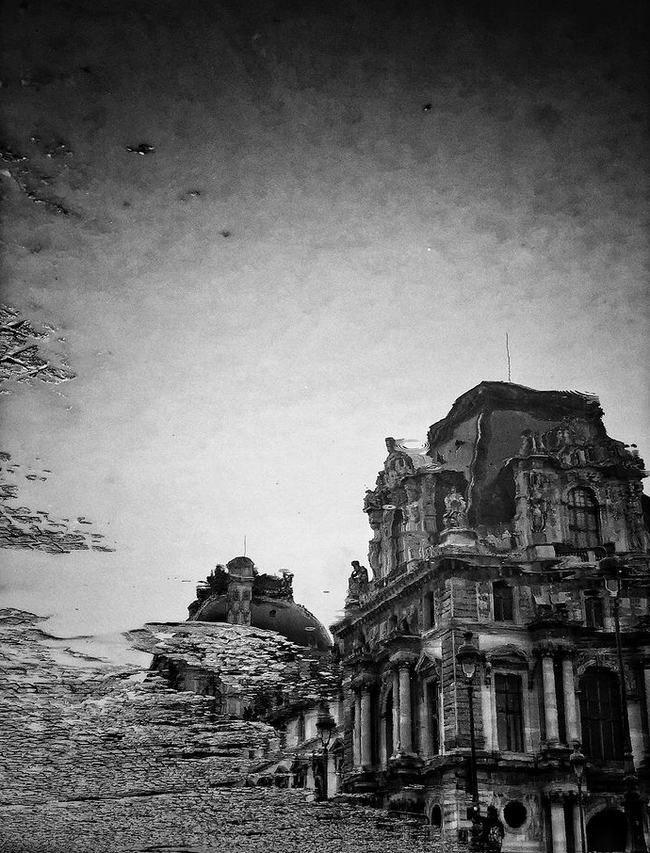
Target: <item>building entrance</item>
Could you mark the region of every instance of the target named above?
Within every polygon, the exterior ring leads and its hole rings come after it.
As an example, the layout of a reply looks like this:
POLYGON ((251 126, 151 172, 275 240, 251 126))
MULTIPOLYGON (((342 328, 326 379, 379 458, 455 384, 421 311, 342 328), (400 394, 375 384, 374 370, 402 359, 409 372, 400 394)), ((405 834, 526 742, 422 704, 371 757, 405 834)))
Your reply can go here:
POLYGON ((589 851, 596 851, 596 853, 611 853, 624 851, 626 847, 626 820, 623 812, 616 809, 606 809, 599 812, 589 820, 586 827, 587 845, 589 851))

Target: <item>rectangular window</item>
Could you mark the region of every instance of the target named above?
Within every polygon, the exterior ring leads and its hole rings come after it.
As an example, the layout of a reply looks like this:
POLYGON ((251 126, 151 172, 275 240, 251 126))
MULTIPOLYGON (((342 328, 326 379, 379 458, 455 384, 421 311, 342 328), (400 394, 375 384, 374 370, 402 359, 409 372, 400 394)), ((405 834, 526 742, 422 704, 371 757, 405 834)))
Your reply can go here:
POLYGON ((436 623, 435 612, 435 595, 433 590, 428 590, 424 596, 424 605, 423 609, 424 615, 424 628, 427 630, 435 627, 436 623))
POLYGON ((588 627, 600 629, 604 627, 604 621, 603 602, 601 598, 594 596, 585 598, 585 610, 586 624, 588 627))
POLYGON ((513 621, 514 617, 513 606, 513 588, 503 583, 493 583, 494 620, 499 621, 513 621))
POLYGON ((603 668, 594 667, 587 670, 582 680, 580 699, 582 732, 585 755, 597 761, 621 760, 623 756, 623 729, 620 696, 620 686, 617 675, 603 668))
POLYGON ((427 707, 429 730, 429 753, 437 756, 440 752, 440 730, 439 707, 439 686, 437 681, 429 681, 426 688, 427 696, 427 707))
POLYGON ((498 741, 500 750, 505 750, 519 752, 523 752, 523 696, 521 675, 496 674, 495 679, 498 741))

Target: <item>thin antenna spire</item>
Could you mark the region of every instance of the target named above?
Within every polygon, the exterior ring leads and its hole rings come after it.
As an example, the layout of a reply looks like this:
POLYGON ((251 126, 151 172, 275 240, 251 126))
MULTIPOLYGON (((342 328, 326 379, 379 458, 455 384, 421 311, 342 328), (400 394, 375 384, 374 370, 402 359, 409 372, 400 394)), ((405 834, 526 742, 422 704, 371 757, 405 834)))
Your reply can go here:
POLYGON ((509 336, 506 331, 505 337, 506 353, 507 358, 508 378, 508 382, 511 382, 511 359, 509 345, 509 336))
POLYGON ((243 556, 246 556, 247 540, 246 534, 244 534, 243 547, 243 556))

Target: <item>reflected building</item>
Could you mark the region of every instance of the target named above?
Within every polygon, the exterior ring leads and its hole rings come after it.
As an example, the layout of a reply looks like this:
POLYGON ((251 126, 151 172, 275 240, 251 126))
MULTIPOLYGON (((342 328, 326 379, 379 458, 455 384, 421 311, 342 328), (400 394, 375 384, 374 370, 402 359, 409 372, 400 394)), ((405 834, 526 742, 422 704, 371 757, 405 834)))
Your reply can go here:
POLYGON ((582 853, 585 841, 589 850, 645 849, 647 828, 646 795, 650 754, 650 643, 647 499, 642 493, 643 463, 635 449, 608 437, 597 397, 573 392, 537 391, 510 383, 484 382, 459 397, 446 418, 431 426, 425 445, 387 438, 387 456, 374 489, 366 492, 364 506, 373 534, 369 551, 369 570, 354 562, 344 618, 331 628, 345 667, 345 791, 371 794, 378 804, 426 823, 433 838, 447 843, 475 839, 489 810, 503 830, 503 849, 582 853), (475 672, 469 686, 456 654, 467 640, 477 651, 475 672), (474 755, 470 727, 470 694, 474 721, 474 755), (579 787, 580 755, 586 763, 579 787))
POLYGON ((343 758, 339 667, 332 655, 332 642, 326 629, 309 610, 293 599, 293 573, 282 570, 279 575, 260 572, 249 557, 239 555, 224 565, 219 564, 197 588, 197 599, 189 605, 187 622, 148 626, 162 642, 155 647, 152 668, 162 676, 171 688, 214 698, 214 718, 260 720, 271 724, 279 732, 271 750, 255 750, 248 781, 259 785, 312 790, 316 799, 339 791, 343 758), (332 720, 325 734, 321 724, 325 714, 332 720))

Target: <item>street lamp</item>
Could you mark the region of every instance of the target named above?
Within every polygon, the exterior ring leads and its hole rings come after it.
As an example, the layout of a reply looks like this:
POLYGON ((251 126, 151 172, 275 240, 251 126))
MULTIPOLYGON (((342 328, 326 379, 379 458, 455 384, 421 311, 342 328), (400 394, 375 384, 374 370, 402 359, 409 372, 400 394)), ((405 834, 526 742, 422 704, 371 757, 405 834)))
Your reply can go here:
POLYGON ((327 703, 321 701, 316 722, 316 729, 322 747, 323 765, 322 790, 320 799, 328 800, 328 750, 333 731, 336 727, 336 722, 329 710, 327 703))
POLYGON ((578 792, 578 803, 580 823, 581 843, 581 853, 587 853, 587 849, 585 833, 583 804, 582 791, 582 781, 586 763, 586 759, 584 755, 580 750, 580 746, 577 740, 574 744, 574 750, 569 759, 574 774, 576 779, 578 792))
POLYGON ((473 680, 481 658, 478 648, 471 641, 474 633, 469 631, 464 634, 465 643, 457 650, 456 658, 466 679, 468 695, 470 731, 470 747, 471 757, 470 772, 472 799, 472 804, 470 808, 470 813, 472 824, 473 840, 476 841, 481 828, 481 822, 476 763, 476 749, 473 698, 474 687, 473 680))
POLYGON ((619 689, 623 734, 624 780, 625 785, 624 806, 627 826, 628 844, 635 853, 648 853, 643 828, 642 803, 639 792, 638 778, 635 770, 629 723, 626 685, 624 676, 625 668, 622 647, 620 620, 620 600, 625 567, 619 558, 613 555, 599 561, 599 568, 604 578, 605 587, 613 602, 613 611, 619 674, 619 689))

